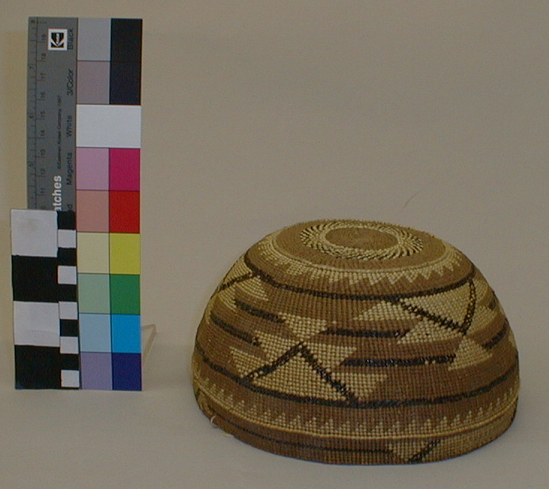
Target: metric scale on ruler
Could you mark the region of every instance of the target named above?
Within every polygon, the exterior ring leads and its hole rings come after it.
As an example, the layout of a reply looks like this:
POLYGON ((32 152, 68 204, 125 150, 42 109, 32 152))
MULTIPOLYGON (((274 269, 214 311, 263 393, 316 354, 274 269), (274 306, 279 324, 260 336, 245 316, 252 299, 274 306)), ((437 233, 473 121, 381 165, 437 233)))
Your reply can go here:
POLYGON ((75 122, 76 118, 76 78, 77 56, 75 41, 77 37, 78 18, 29 18, 28 61, 27 136, 27 189, 28 207, 32 209, 75 210, 75 188, 74 173, 76 142, 75 122))

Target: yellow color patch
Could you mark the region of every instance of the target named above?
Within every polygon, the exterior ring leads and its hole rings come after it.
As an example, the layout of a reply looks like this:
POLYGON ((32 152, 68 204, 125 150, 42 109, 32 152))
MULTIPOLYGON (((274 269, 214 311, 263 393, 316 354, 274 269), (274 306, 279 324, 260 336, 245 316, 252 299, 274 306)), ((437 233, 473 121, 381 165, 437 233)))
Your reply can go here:
POLYGON ((109 234, 105 233, 95 233, 77 232, 77 260, 79 273, 109 273, 109 234))
POLYGON ((110 236, 110 274, 129 274, 140 275, 140 234, 132 234, 112 233, 110 236))

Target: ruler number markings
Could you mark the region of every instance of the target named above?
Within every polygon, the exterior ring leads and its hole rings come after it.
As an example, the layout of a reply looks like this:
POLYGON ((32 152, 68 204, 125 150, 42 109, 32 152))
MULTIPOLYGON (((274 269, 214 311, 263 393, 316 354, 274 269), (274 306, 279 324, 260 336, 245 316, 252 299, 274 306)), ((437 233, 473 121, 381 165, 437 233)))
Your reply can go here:
POLYGON ((77 61, 76 56, 76 46, 78 19, 73 18, 36 17, 29 19, 28 41, 27 106, 27 193, 28 207, 61 210, 70 210, 75 208, 75 191, 73 175, 73 165, 76 141, 73 132, 66 129, 74 123, 76 115, 76 98, 74 88, 77 61))

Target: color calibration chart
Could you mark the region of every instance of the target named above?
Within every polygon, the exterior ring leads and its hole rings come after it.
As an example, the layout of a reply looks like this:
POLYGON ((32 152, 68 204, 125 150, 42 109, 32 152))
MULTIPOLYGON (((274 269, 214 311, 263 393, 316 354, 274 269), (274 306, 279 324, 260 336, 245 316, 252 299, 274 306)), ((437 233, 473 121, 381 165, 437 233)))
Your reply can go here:
POLYGON ((17 388, 58 388, 116 390, 142 390, 142 354, 140 300, 140 180, 142 22, 138 19, 84 19, 47 17, 29 19, 27 162, 28 210, 12 210, 12 268, 14 299, 15 372, 17 388))

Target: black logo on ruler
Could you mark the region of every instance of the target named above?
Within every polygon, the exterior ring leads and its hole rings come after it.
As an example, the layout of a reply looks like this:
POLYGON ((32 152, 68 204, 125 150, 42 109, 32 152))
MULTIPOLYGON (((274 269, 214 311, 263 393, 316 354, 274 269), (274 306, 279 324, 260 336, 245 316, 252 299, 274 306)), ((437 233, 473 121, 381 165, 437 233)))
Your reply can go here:
POLYGON ((68 47, 68 29, 48 29, 48 50, 53 51, 66 51, 68 47))

